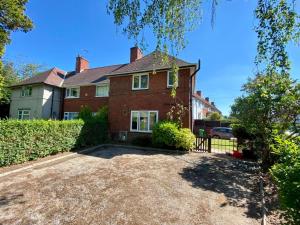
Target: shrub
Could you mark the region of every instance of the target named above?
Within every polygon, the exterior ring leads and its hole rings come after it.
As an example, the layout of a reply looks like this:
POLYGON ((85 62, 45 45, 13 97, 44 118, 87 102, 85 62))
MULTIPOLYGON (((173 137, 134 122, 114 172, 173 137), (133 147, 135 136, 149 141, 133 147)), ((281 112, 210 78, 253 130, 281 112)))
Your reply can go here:
POLYGON ((285 218, 289 224, 300 224, 300 160, 300 140, 299 138, 293 141, 284 139, 283 136, 275 136, 275 145, 272 146, 273 152, 277 155, 278 159, 277 163, 273 165, 270 171, 272 176, 273 177, 278 188, 279 194, 279 199, 282 207, 284 211, 285 218))
POLYGON ((93 116, 91 108, 88 106, 81 106, 80 113, 79 111, 78 118, 83 120, 84 120, 84 121, 92 119, 93 116))
POLYGON ((178 126, 175 122, 167 121, 161 121, 154 125, 152 133, 152 141, 154 146, 166 148, 164 147, 175 147, 176 145, 176 137, 179 130, 178 126))
POLYGON ((99 121, 90 121, 85 123, 83 120, 59 121, 33 120, 0 120, 0 166, 4 166, 12 164, 21 163, 30 160, 32 160, 61 152, 68 151, 77 148, 99 144, 105 142, 107 139, 107 124, 99 121))
POLYGON ((167 148, 173 148, 185 150, 191 150, 194 146, 195 141, 195 137, 193 133, 188 129, 186 128, 182 128, 180 129, 178 125, 176 123, 168 121, 163 121, 156 124, 153 129, 152 138, 153 145, 158 147, 167 148))
POLYGON ((95 118, 100 121, 103 121, 108 122, 108 107, 106 106, 101 107, 103 108, 99 108, 98 112, 96 113, 95 118))
POLYGON ((179 149, 190 150, 192 150, 194 146, 196 139, 195 135, 190 131, 191 130, 187 128, 183 128, 179 130, 176 135, 176 143, 175 147, 179 149))

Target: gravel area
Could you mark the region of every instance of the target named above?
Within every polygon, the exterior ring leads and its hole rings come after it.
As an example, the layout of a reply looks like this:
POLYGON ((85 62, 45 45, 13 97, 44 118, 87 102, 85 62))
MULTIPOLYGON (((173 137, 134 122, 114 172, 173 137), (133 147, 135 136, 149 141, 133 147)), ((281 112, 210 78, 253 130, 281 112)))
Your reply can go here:
POLYGON ((0 178, 0 225, 13 224, 95 224, 124 225, 128 224, 145 225, 157 224, 200 225, 256 225, 260 224, 260 210, 256 171, 253 164, 234 159, 224 155, 204 153, 193 153, 180 155, 112 147, 98 150, 92 153, 73 156, 8 175, 0 178))

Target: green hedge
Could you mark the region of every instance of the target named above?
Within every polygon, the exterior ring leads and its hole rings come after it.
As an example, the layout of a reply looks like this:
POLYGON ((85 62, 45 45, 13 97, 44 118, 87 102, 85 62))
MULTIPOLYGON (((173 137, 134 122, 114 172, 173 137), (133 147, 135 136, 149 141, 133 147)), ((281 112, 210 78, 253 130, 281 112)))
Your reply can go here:
POLYGON ((88 121, 78 120, 65 121, 27 120, 0 120, 0 166, 3 166, 20 163, 30 160, 32 160, 61 152, 69 151, 76 148, 95 145, 105 142, 107 139, 107 123, 103 121, 92 120, 88 121))
POLYGON ((171 121, 162 121, 154 125, 153 129, 152 138, 153 145, 157 147, 185 150, 192 150, 194 146, 196 140, 195 136, 189 129, 185 128, 179 128, 179 126, 175 123, 171 121))

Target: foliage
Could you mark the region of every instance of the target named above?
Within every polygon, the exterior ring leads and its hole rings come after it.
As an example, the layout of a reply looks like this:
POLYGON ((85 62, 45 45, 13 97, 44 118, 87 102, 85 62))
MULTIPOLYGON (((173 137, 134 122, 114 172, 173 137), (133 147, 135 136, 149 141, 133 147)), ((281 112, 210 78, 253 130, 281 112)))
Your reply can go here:
POLYGON ((152 133, 152 139, 154 146, 161 147, 174 147, 176 144, 176 136, 179 129, 179 125, 174 122, 170 121, 161 121, 154 125, 152 133))
POLYGON ((233 124, 231 124, 232 132, 233 136, 237 138, 239 140, 249 140, 253 139, 253 135, 247 131, 246 127, 245 127, 239 124, 235 123, 233 124))
POLYGON ((277 184, 279 193, 279 199, 282 207, 288 224, 294 224, 292 225, 300 224, 300 166, 300 138, 292 141, 287 139, 282 135, 277 135, 274 139, 275 143, 272 147, 273 152, 278 156, 278 162, 274 165, 273 165, 270 171, 272 176, 277 184))
POLYGON ((168 148, 173 148, 186 150, 190 150, 192 149, 195 142, 195 137, 189 129, 179 127, 178 124, 172 121, 162 121, 154 125, 152 135, 152 139, 153 145, 157 147, 168 148))
POLYGON ((103 106, 101 109, 100 107, 97 113, 96 112, 95 118, 101 121, 105 121, 108 122, 108 106, 103 106))
POLYGON ((78 118, 83 120, 85 121, 93 119, 91 118, 93 117, 91 108, 88 106, 81 106, 80 113, 79 111, 78 118))
POLYGON ((18 66, 17 66, 12 62, 6 62, 5 60, 2 70, 2 75, 0 76, 0 80, 2 79, 2 83, 0 82, 0 104, 6 104, 10 102, 11 90, 9 87, 14 84, 18 82, 22 79, 28 78, 38 74, 43 67, 41 65, 37 64, 29 63, 18 66))
MULTIPOLYGON (((1 0, 0 3, 0 62, 4 53, 5 47, 10 41, 9 37, 11 32, 21 30, 19 31, 27 32, 31 30, 33 26, 32 22, 30 20, 25 14, 25 6, 27 2, 27 0, 1 0)), ((0 77, 2 73, 1 69, 2 65, 0 64, 0 77)))
POLYGON ((191 129, 186 128, 182 128, 177 132, 176 139, 176 143, 175 147, 178 149, 191 150, 193 150, 196 139, 195 135, 189 130, 191 129))
POLYGON ((241 125, 246 128, 248 132, 256 136, 256 141, 260 143, 260 149, 262 152, 263 162, 264 166, 269 166, 271 161, 270 154, 270 146, 272 142, 272 133, 274 129, 284 131, 295 125, 297 117, 300 113, 300 84, 293 80, 288 75, 270 74, 265 75, 258 75, 253 79, 248 81, 248 83, 244 85, 243 89, 248 95, 237 98, 231 109, 232 110, 231 115, 238 119, 241 125))
POLYGON ((107 124, 99 121, 91 121, 85 122, 81 120, 62 121, 30 120, 0 120, 0 166, 4 166, 23 162, 58 153, 82 147, 96 145, 105 142, 107 139, 107 124))
POLYGON ((300 24, 299 15, 297 15, 295 5, 295 0, 290 1, 288 0, 258 0, 258 5, 255 11, 256 17, 259 22, 255 29, 258 36, 258 38, 256 65, 266 67, 263 73, 276 73, 287 74, 290 69, 290 64, 286 48, 288 43, 293 40, 297 42, 300 36, 300 24))
POLYGON ((167 116, 168 120, 172 121, 179 125, 181 128, 183 125, 183 120, 186 114, 187 112, 188 114, 188 107, 185 106, 181 103, 176 102, 177 99, 175 99, 175 103, 171 106, 170 110, 167 114, 167 116))
POLYGON ((113 14, 115 24, 119 26, 123 26, 123 32, 130 38, 135 39, 136 43, 141 42, 141 45, 144 46, 145 37, 143 31, 145 28, 150 27, 155 35, 157 42, 157 49, 164 49, 167 54, 168 44, 170 44, 171 48, 179 51, 185 47, 186 41, 184 37, 187 31, 193 30, 198 23, 201 16, 200 8, 201 2, 200 0, 179 0, 175 1, 171 0, 151 0, 147 1, 133 0, 110 0, 107 6, 108 12, 113 14))
POLYGON ((221 116, 220 113, 216 112, 213 112, 209 115, 209 119, 214 121, 218 121, 221 120, 221 116))

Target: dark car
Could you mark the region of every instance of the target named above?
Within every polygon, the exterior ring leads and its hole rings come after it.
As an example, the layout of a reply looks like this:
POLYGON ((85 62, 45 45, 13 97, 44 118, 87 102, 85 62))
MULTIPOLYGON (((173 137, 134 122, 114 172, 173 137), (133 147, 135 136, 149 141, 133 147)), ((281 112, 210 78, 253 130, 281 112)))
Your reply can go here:
POLYGON ((232 128, 224 127, 215 127, 211 129, 211 133, 210 134, 212 138, 229 139, 234 138, 234 137, 232 133, 232 128))

